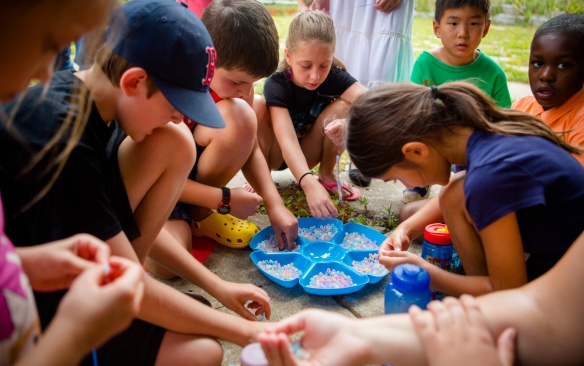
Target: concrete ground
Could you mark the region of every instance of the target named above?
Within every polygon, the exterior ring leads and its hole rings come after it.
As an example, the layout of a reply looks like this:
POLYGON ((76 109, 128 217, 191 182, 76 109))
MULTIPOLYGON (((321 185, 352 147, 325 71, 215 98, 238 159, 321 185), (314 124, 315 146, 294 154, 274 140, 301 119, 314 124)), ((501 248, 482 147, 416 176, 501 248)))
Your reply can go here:
MULTIPOLYGON (((272 321, 277 321, 306 308, 317 308, 340 313, 346 316, 359 318, 375 316, 383 314, 383 306, 384 288, 390 276, 387 276, 377 284, 367 285, 361 290, 353 294, 338 296, 318 296, 307 294, 299 284, 289 290, 271 281, 260 272, 250 259, 251 249, 247 248, 237 250, 218 245, 204 265, 225 280, 242 283, 250 283, 264 289, 270 296, 272 308, 272 321)), ((403 185, 398 182, 391 182, 385 183, 379 180, 373 180, 371 186, 366 188, 360 188, 363 196, 368 197, 368 210, 380 213, 391 207, 394 212, 403 205, 402 198, 403 185)), ((189 290, 203 295, 211 301, 214 309, 234 314, 209 295, 192 284, 181 279, 169 281, 163 281, 183 291, 189 290)), ((222 342, 224 346, 224 356, 222 366, 238 366, 241 347, 230 343, 222 342)), ((510 82, 509 86, 513 101, 522 96, 532 94, 528 85, 510 82)), ((289 185, 296 184, 289 170, 281 172, 273 172, 272 177, 278 185, 289 185)), ((257 214, 249 219, 262 228, 270 226, 267 216, 257 214)), ((244 180, 242 175, 238 174, 229 184, 230 187, 241 187, 244 180)), ((409 250, 419 255, 421 249, 420 241, 414 241, 409 250)), ((432 195, 436 194, 439 190, 440 186, 433 186, 432 195)), ((347 172, 343 172, 340 177, 348 181, 347 172)), ((355 205, 359 203, 350 203, 355 205)))

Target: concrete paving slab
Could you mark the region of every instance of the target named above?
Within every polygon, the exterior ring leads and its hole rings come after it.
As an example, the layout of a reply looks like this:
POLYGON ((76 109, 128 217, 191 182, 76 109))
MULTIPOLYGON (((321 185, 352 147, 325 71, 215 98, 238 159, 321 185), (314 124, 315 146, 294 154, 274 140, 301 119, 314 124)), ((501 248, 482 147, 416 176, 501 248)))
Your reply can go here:
MULTIPOLYGON (((284 288, 272 282, 255 267, 249 256, 251 252, 250 248, 240 249, 234 249, 218 246, 205 263, 205 266, 225 280, 242 283, 250 283, 262 288, 269 294, 273 310, 272 321, 278 321, 301 310, 309 308, 318 308, 336 312, 351 317, 369 317, 383 314, 383 305, 384 289, 389 276, 378 283, 373 285, 366 285, 363 289, 356 293, 343 296, 316 296, 308 294, 298 285, 291 289, 284 288)), ((403 184, 396 182, 389 182, 385 183, 379 180, 373 180, 371 186, 366 188, 360 188, 362 195, 368 199, 368 210, 380 215, 389 208, 396 213, 403 204, 402 199, 403 184)), ((233 313, 203 291, 192 284, 181 279, 162 281, 182 291, 190 291, 204 296, 211 301, 213 308, 224 312, 233 313)), ((241 347, 223 341, 224 351, 223 366, 234 366, 238 364, 241 347)), ((289 170, 279 172, 272 172, 272 179, 279 185, 286 185, 297 184, 289 170)), ((514 100, 522 96, 532 94, 528 84, 509 83, 511 95, 514 100)), ((256 214, 249 219, 262 228, 270 225, 268 218, 264 215, 256 214)), ((241 187, 245 179, 240 173, 229 183, 229 187, 241 187)), ((421 241, 413 241, 409 251, 419 255, 421 251, 421 241)), ((432 196, 440 190, 440 186, 432 186, 432 196)), ((348 181, 347 172, 342 172, 341 177, 348 181)), ((360 205, 356 201, 350 205, 360 205)))

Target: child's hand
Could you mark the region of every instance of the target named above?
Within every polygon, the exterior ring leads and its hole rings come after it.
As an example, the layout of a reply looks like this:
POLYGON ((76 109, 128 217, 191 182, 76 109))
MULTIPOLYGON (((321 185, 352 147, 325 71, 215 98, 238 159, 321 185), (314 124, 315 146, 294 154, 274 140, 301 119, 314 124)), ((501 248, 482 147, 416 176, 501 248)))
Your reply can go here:
POLYGON ((345 119, 337 119, 327 124, 324 130, 325 135, 337 146, 343 148, 344 144, 345 128, 345 119))
POLYGON ((94 265, 78 276, 60 304, 55 318, 50 326, 60 327, 65 331, 75 334, 78 339, 78 344, 84 344, 88 350, 101 344, 114 335, 126 328, 139 311, 142 299, 144 285, 143 281, 144 273, 141 266, 127 259, 118 257, 112 257, 109 262, 109 268, 106 275, 103 265, 94 265))
POLYGON ((254 215, 258 211, 259 207, 263 200, 261 196, 256 193, 251 193, 240 187, 231 189, 231 210, 230 214, 240 219, 246 219, 250 216, 254 215))
POLYGON ((374 7, 378 10, 383 12, 388 13, 392 11, 400 5, 401 1, 402 0, 375 0, 374 7))
POLYGON ((363 351, 367 346, 363 340, 355 336, 351 326, 352 320, 339 314, 318 310, 305 310, 270 326, 258 337, 270 365, 274 366, 285 365, 332 365, 339 366, 359 364, 363 363, 362 357, 363 351), (292 353, 288 336, 301 331, 305 332, 301 342, 302 349, 306 352, 307 359, 299 359, 292 353))
POLYGON ((502 332, 495 345, 495 340, 490 333, 485 320, 478 305, 473 297, 468 295, 464 295, 458 300, 449 296, 443 301, 433 301, 428 306, 429 311, 423 312, 415 305, 410 308, 409 313, 416 332, 423 346, 429 365, 437 366, 446 365, 466 365, 479 363, 483 365, 513 365, 516 331, 512 328, 508 328, 502 332))
POLYGON ((405 251, 394 251, 386 251, 380 252, 379 259, 379 263, 385 266, 390 271, 397 266, 405 263, 414 264, 423 267, 427 262, 418 255, 405 251))
POLYGON ((271 315, 271 307, 268 294, 263 290, 253 285, 249 284, 238 283, 223 281, 219 290, 212 295, 225 306, 246 319, 251 320, 257 320, 257 317, 264 314, 266 319, 270 319, 271 315))
POLYGON ((103 264, 109 262, 110 250, 109 246, 102 241, 88 234, 79 234, 69 238, 37 246, 16 249, 22 261, 23 268, 28 277, 32 287, 38 291, 53 291, 68 288, 73 280, 84 270, 94 267, 96 263, 103 264))
POLYGON ((274 230, 274 234, 278 241, 280 251, 286 249, 293 250, 298 234, 298 219, 282 204, 275 205, 268 210, 268 214, 272 227, 274 230))
POLYGON ((398 226, 391 233, 384 241, 381 245, 378 252, 380 256, 383 255, 383 252, 393 250, 399 251, 403 250, 407 250, 410 246, 411 240, 402 227, 398 226))

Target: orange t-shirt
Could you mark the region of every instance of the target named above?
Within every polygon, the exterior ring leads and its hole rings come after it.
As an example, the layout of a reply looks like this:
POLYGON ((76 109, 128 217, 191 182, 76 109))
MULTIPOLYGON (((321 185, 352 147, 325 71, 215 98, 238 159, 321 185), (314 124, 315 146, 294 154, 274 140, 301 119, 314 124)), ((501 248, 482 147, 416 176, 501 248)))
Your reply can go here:
MULTIPOLYGON (((523 111, 540 118, 546 124, 554 131, 558 133, 563 133, 562 137, 567 143, 584 149, 584 86, 579 92, 575 94, 563 104, 545 111, 533 96, 526 96, 513 103, 512 108, 523 111)), ((575 155, 576 159, 584 166, 584 153, 579 155, 575 155)))

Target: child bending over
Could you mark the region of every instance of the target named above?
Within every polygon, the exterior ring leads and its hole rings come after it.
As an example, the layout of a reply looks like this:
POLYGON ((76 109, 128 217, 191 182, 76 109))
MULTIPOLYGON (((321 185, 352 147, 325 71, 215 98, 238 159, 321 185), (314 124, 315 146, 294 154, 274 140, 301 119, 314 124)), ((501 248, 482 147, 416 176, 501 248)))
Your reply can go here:
POLYGON ((538 119, 523 112, 498 108, 482 91, 468 83, 457 82, 429 87, 409 83, 376 87, 354 102, 347 118, 347 149, 352 160, 364 174, 387 181, 398 179, 407 186, 438 184, 445 185, 439 197, 440 208, 467 276, 457 275, 441 269, 406 251, 381 250, 380 262, 390 269, 402 263, 413 263, 423 267, 431 274, 431 287, 454 296, 466 293, 476 295, 520 286, 540 276, 554 265, 584 229, 584 212, 581 208, 584 203, 584 170, 570 154, 579 152, 576 148, 568 145, 538 119), (466 170, 451 179, 450 166, 454 164, 468 166, 466 170))
MULTIPOLYGON (((337 210, 328 193, 337 193, 335 170, 336 155, 341 152, 330 138, 325 138, 324 129, 332 120, 343 119, 346 115, 348 106, 362 93, 368 89, 356 81, 345 69, 344 65, 334 57, 335 43, 335 32, 332 19, 321 11, 310 11, 297 14, 290 23, 284 58, 281 62, 278 71, 267 79, 264 88, 265 102, 269 111, 268 118, 259 118, 259 143, 271 169, 283 169, 288 167, 303 189, 312 215, 316 217, 331 217, 337 215, 337 210), (312 176, 310 169, 320 163, 318 177, 312 176)), ((360 196, 360 191, 343 181, 341 185, 343 199, 356 201, 360 196)))

